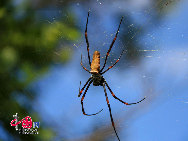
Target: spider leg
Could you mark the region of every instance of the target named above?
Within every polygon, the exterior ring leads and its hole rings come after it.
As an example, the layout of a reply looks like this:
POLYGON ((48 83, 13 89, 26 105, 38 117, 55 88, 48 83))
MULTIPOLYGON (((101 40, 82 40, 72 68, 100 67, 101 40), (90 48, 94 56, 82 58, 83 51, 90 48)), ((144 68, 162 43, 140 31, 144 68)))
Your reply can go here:
POLYGON ((88 11, 87 22, 86 23, 85 36, 87 47, 88 56, 89 62, 90 67, 91 65, 90 57, 89 50, 89 43, 87 33, 87 27, 88 23, 89 13, 91 11, 88 11))
POLYGON ((107 60, 107 59, 112 48, 116 40, 117 36, 118 35, 121 23, 122 23, 123 17, 122 17, 119 25, 115 36, 113 40, 107 53, 105 58, 105 62, 101 70, 100 71, 101 73, 104 68, 106 64, 107 60))
POLYGON ((83 102, 84 99, 88 89, 90 85, 93 81, 91 80, 86 88, 86 89, 81 99, 82 111, 84 115, 90 116, 99 114, 103 109, 98 112, 94 114, 86 114, 84 109, 83 102))
POLYGON ((80 63, 84 70, 85 70, 90 73, 90 71, 86 68, 83 66, 82 59, 82 53, 81 56, 81 63, 80 63))
POLYGON ((113 119, 111 111, 111 107, 110 106, 109 101, 106 90, 105 85, 103 82, 103 86, 104 90, 107 103, 109 109, 111 121, 113 128, 118 139, 120 141, 119 137, 117 133, 113 119))
MULTIPOLYGON (((85 84, 81 90, 81 92, 79 87, 79 92, 78 97, 80 97, 82 93, 86 86, 92 78, 93 77, 90 77, 85 84)), ((81 80, 80 82, 80 87, 81 85, 81 80)))
POLYGON ((100 73, 103 74, 113 67, 114 66, 115 66, 117 62, 119 62, 120 59, 124 52, 124 50, 123 50, 120 55, 119 57, 114 64, 109 67, 108 66, 108 70, 107 68, 104 72, 100 73))
POLYGON ((105 83, 111 93, 114 98, 118 100, 124 104, 128 105, 137 104, 143 101, 143 99, 144 101, 146 97, 145 97, 141 100, 137 102, 133 103, 129 103, 125 102, 117 97, 115 95, 110 88, 106 81, 105 82, 105 83))

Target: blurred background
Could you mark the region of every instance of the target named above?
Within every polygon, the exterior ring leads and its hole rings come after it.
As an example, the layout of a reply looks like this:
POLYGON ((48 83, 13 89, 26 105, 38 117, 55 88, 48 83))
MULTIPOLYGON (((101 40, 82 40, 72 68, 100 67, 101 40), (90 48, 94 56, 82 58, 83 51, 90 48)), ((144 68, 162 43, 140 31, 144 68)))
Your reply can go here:
POLYGON ((117 97, 127 102, 135 102, 141 100, 145 95, 147 98, 143 102, 136 105, 128 106, 124 105, 112 97, 109 91, 107 90, 108 95, 116 128, 121 141, 187 141, 188 137, 187 133, 188 129, 188 86, 188 20, 187 16, 188 10, 188 1, 182 0, 79 0, 1 0, 0 5, 0 140, 4 141, 21 140, 36 141, 40 140, 73 141, 113 141, 117 139, 113 130, 103 88, 91 85, 84 100, 84 104, 86 112, 91 114, 96 112, 103 108, 102 112, 95 116, 84 116, 81 109, 80 98, 78 98, 79 87, 82 80, 82 87, 90 76, 80 65, 80 56, 83 55, 83 64, 89 69, 85 39, 84 34, 88 9, 90 13, 88 28, 88 36, 90 44, 90 56, 96 50, 101 51, 101 64, 103 64, 106 53, 113 39, 122 16, 124 16, 118 37, 110 53, 106 68, 114 63, 119 56, 122 50, 126 50, 121 59, 116 66, 103 75, 117 97), (35 121, 40 121, 39 135, 21 135, 9 124, 17 112, 20 120, 28 115, 35 121))

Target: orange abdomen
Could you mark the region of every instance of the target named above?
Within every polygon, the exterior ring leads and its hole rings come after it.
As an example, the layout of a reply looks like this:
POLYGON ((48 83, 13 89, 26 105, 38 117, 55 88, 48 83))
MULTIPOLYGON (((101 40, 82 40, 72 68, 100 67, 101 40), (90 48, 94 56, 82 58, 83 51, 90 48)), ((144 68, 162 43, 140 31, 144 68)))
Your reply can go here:
POLYGON ((99 51, 95 51, 93 55, 93 57, 91 65, 91 71, 89 72, 94 73, 99 73, 100 69, 100 52, 99 51))

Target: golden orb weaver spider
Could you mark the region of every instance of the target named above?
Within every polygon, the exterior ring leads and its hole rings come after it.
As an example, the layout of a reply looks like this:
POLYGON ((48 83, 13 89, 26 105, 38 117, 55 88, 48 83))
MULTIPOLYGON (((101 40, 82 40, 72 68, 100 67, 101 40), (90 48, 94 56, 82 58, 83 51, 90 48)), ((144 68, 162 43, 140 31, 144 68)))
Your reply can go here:
MULTIPOLYGON (((79 92, 78 97, 82 96, 81 100, 82 110, 83 114, 89 116, 95 115, 101 112, 103 109, 98 112, 94 114, 86 114, 84 109, 83 102, 83 101, 88 90, 92 82, 94 86, 103 86, 106 99, 106 100, 109 110, 111 121, 113 128, 118 139, 120 141, 120 139, 117 133, 113 119, 111 111, 111 109, 105 86, 106 85, 110 92, 113 97, 121 102, 126 105, 130 105, 139 103, 145 99, 145 97, 141 100, 137 102, 133 103, 129 103, 125 102, 117 97, 115 95, 109 86, 106 81, 103 77, 102 74, 103 74, 109 70, 114 66, 115 66, 118 61, 119 61, 121 57, 124 52, 124 49, 122 52, 119 57, 114 64, 109 67, 104 71, 103 70, 105 67, 107 60, 107 59, 112 48, 114 43, 115 43, 117 36, 118 35, 121 23, 122 23, 123 17, 122 17, 119 25, 115 36, 110 46, 106 55, 104 64, 101 70, 100 67, 100 53, 101 52, 97 51, 94 52, 92 62, 90 60, 89 47, 89 43, 87 33, 87 29, 89 14, 89 12, 88 11, 87 21, 86 23, 85 36, 87 47, 88 56, 89 64, 91 69, 90 71, 86 68, 83 66, 82 59, 82 54, 81 57, 81 65, 83 68, 85 70, 91 74, 93 75, 87 80, 87 81, 81 90, 79 87, 79 92), (82 93, 84 89, 85 89, 83 96, 82 93), (86 87, 86 89, 84 88, 86 87)), ((81 85, 81 80, 80 83, 81 85)))

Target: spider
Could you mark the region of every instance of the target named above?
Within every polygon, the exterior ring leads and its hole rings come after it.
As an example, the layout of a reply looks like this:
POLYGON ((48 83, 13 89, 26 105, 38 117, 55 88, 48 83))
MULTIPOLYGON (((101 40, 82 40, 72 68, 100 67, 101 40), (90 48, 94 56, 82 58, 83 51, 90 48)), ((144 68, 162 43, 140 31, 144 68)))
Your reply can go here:
MULTIPOLYGON (((106 100, 109 110, 112 126, 117 137, 119 141, 120 141, 120 139, 117 133, 112 115, 111 110, 111 109, 105 86, 107 86, 110 92, 113 97, 121 102, 126 105, 130 105, 139 103, 145 99, 145 97, 141 100, 137 102, 133 103, 128 103, 122 100, 117 97, 116 96, 111 89, 102 75, 116 65, 116 64, 120 59, 124 51, 124 49, 121 53, 119 57, 114 64, 109 67, 104 71, 102 70, 104 69, 110 52, 116 40, 117 36, 118 35, 121 23, 122 23, 123 17, 121 19, 115 36, 108 50, 106 55, 104 64, 101 70, 100 67, 100 53, 101 52, 97 51, 94 52, 92 62, 90 61, 89 44, 87 33, 88 20, 90 12, 90 10, 88 13, 86 25, 85 34, 85 38, 87 46, 88 57, 89 63, 91 69, 90 71, 85 67, 83 66, 82 59, 82 54, 81 57, 81 65, 83 68, 85 70, 91 74, 91 76, 80 91, 80 87, 78 96, 79 98, 82 94, 81 103, 82 107, 82 111, 84 115, 90 116, 99 114, 103 109, 98 112, 94 114, 86 114, 85 109, 84 111, 83 101, 88 90, 92 82, 94 86, 103 86, 106 99, 106 100), (84 89, 85 89, 83 96, 82 93, 84 89), (86 89, 84 88, 86 87, 86 89)), ((80 84, 81 86, 81 82, 80 80, 80 84)))

